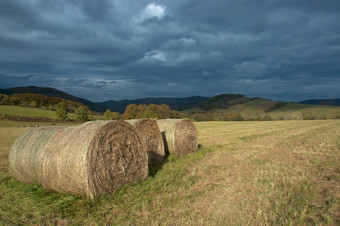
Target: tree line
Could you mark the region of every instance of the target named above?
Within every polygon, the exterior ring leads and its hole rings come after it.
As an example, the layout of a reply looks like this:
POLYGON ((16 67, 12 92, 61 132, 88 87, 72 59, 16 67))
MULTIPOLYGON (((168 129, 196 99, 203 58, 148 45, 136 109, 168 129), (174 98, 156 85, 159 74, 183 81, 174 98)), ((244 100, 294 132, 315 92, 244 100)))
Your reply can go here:
POLYGON ((57 109, 57 105, 61 102, 65 103, 68 112, 70 112, 74 113, 76 109, 83 106, 82 104, 68 100, 57 97, 52 97, 46 96, 39 94, 24 93, 22 94, 14 94, 10 95, 0 94, 0 104, 3 105, 23 106, 28 107, 35 107, 39 108, 52 110, 56 111, 57 109))
POLYGON ((16 94, 10 95, 0 94, 0 105, 8 105, 29 107, 36 108, 47 109, 55 112, 58 119, 64 121, 69 119, 68 113, 75 113, 76 120, 83 122, 93 120, 93 112, 88 109, 88 107, 83 105, 79 103, 57 97, 51 97, 39 94, 24 93, 22 94, 16 94))
POLYGON ((134 104, 129 104, 122 115, 118 112, 111 112, 110 110, 106 110, 104 114, 104 118, 107 119, 111 119, 116 120, 123 119, 127 120, 131 119, 152 118, 158 119, 175 118, 181 118, 182 114, 180 112, 170 109, 169 105, 163 104, 160 105, 152 104, 147 105, 143 104, 138 105, 134 104))
MULTIPOLYGON (((100 113, 90 111, 88 107, 76 102, 71 101, 56 97, 51 97, 38 94, 25 93, 23 94, 16 94, 10 95, 0 94, 0 105, 8 105, 30 107, 34 108, 38 108, 55 111, 56 115, 58 119, 63 121, 70 120, 68 113, 74 113, 77 121, 82 121, 82 122, 94 120, 95 119, 94 115, 98 115, 100 113)), ((123 119, 127 120, 131 119, 152 118, 158 119, 173 118, 180 118, 183 116, 180 112, 173 110, 167 105, 163 104, 161 105, 151 104, 147 105, 143 104, 138 105, 134 104, 131 104, 126 107, 125 111, 122 115, 118 112, 113 112, 108 109, 102 116, 99 115, 96 119, 104 118, 106 120, 119 120, 123 119)))

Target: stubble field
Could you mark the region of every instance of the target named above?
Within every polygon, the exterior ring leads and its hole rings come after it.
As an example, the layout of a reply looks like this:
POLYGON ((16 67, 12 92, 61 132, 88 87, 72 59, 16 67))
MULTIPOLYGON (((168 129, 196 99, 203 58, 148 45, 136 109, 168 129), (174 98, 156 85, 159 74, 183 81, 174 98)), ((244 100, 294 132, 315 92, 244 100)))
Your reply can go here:
POLYGON ((169 156, 163 165, 152 166, 148 179, 117 190, 114 194, 105 196, 95 201, 87 200, 81 197, 47 191, 36 185, 28 185, 18 182, 9 175, 8 168, 8 153, 15 139, 29 128, 17 128, 15 124, 0 122, 0 224, 120 224, 143 224, 147 225, 170 224, 188 224, 195 225, 210 224, 214 225, 237 224, 303 224, 340 225, 340 120, 307 121, 232 122, 205 122, 195 123, 198 131, 200 148, 198 152, 180 158, 169 156))

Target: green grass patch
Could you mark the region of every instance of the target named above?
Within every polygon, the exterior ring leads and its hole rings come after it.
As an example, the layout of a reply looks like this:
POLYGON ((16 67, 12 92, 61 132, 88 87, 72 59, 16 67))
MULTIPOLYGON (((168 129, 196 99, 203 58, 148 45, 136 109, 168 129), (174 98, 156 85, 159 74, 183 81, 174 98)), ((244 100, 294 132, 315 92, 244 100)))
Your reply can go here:
POLYGON ((252 116, 264 116, 265 112, 266 111, 274 106, 278 102, 262 99, 254 99, 244 103, 231 105, 229 108, 225 109, 216 109, 217 112, 223 112, 229 114, 233 114, 238 113, 247 118, 251 117, 252 116))
MULTIPOLYGON (((183 158, 168 156, 164 163, 157 166, 151 166, 150 175, 146 180, 129 185, 117 190, 111 195, 102 196, 99 200, 90 201, 84 198, 73 195, 61 194, 45 190, 41 186, 32 184, 25 184, 17 181, 7 173, 3 173, 0 177, 0 224, 56 224, 64 222, 79 224, 89 224, 94 223, 102 225, 107 223, 120 225, 125 224, 138 224, 142 222, 148 222, 152 224, 156 222, 165 222, 170 213, 166 213, 166 209, 175 209, 178 207, 184 206, 187 201, 195 198, 195 195, 191 196, 183 196, 178 193, 179 189, 187 189, 197 181, 191 175, 187 176, 187 169, 196 162, 204 157, 211 149, 201 147, 199 151, 188 155, 183 158), (156 217, 149 217, 145 216, 146 213, 156 217)), ((184 224, 187 214, 196 214, 186 206, 186 211, 182 216, 184 224)))
MULTIPOLYGON (((7 105, 0 105, 0 114, 13 116, 30 117, 43 117, 53 119, 58 119, 56 115, 55 111, 46 110, 37 108, 24 107, 7 105)), ((71 119, 75 119, 75 114, 73 113, 68 113, 69 118, 71 119)))
POLYGON ((320 119, 333 119, 340 118, 340 107, 336 106, 324 106, 314 105, 302 104, 294 103, 290 103, 280 108, 268 113, 273 119, 278 120, 297 120, 320 119))
POLYGON ((37 117, 44 117, 53 119, 57 119, 57 117, 54 111, 45 110, 36 108, 23 107, 6 105, 0 105, 0 113, 9 115, 14 116, 32 117, 36 116, 37 117))
POLYGON ((186 109, 183 111, 181 112, 183 113, 191 115, 192 114, 202 113, 203 111, 203 109, 196 107, 194 108, 190 108, 186 109))

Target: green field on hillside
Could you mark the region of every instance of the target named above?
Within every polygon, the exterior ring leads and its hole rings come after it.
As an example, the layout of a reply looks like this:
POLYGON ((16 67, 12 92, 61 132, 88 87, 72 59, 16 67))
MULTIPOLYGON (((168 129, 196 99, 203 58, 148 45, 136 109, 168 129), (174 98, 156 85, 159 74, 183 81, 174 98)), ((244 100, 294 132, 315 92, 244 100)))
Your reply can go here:
POLYGON ((331 119, 340 118, 340 107, 336 106, 330 106, 312 105, 293 103, 289 103, 283 107, 268 113, 274 120, 288 120, 311 119, 331 119))
POLYGON ((200 108, 191 108, 182 112, 190 116, 191 115, 199 114, 202 115, 213 115, 209 118, 219 118, 222 120, 221 114, 228 115, 233 115, 237 114, 241 114, 244 120, 253 120, 251 119, 259 120, 265 120, 269 118, 273 120, 295 120, 318 119, 335 119, 340 118, 340 106, 329 106, 313 105, 294 103, 289 103, 281 107, 275 109, 275 105, 279 102, 269 100, 261 99, 253 99, 251 100, 240 104, 236 104, 232 105, 225 109, 212 109, 205 111, 200 108))
POLYGON ((1 114, 5 114, 13 116, 32 117, 36 116, 37 117, 44 117, 53 119, 57 119, 57 117, 54 111, 45 110, 37 108, 22 107, 16 106, 4 105, 0 105, 0 112, 1 114))
POLYGON ((236 104, 231 106, 227 109, 216 109, 217 112, 223 112, 229 114, 234 114, 236 113, 240 114, 246 118, 249 118, 253 116, 263 116, 264 118, 265 112, 274 107, 277 102, 271 101, 272 100, 259 99, 255 99, 248 102, 240 104, 236 104))
MULTIPOLYGON (((43 117, 53 119, 57 119, 57 117, 55 111, 46 110, 37 108, 24 107, 7 105, 0 105, 0 114, 4 114, 12 116, 31 117, 43 117)), ((70 119, 75 119, 75 114, 73 113, 69 113, 68 115, 70 119)))
POLYGON ((97 200, 93 201, 74 195, 60 194, 46 190, 38 185, 28 185, 17 181, 10 175, 8 157, 11 144, 28 128, 5 127, 0 127, 0 225, 33 224, 57 225, 61 224, 90 225, 226 225, 340 225, 340 219, 340 120, 301 120, 297 121, 233 122, 203 122, 195 123, 198 131, 200 147, 199 151, 180 158, 169 156, 162 166, 150 168, 151 174, 146 180, 116 190, 113 194, 103 196, 97 200))

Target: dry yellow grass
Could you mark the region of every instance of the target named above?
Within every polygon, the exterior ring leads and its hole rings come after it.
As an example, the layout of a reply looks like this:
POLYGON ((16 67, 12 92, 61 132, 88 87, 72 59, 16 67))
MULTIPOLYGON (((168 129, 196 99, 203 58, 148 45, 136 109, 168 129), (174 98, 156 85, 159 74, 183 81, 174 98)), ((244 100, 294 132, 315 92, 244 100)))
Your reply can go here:
POLYGON ((340 195, 340 120, 331 121, 303 121, 251 122, 242 123, 228 122, 220 122, 198 123, 197 127, 200 132, 200 143, 204 145, 214 147, 215 151, 208 153, 205 158, 190 170, 199 178, 197 183, 190 192, 204 188, 213 187, 211 191, 196 200, 193 207, 207 218, 211 218, 215 221, 220 223, 224 222, 266 224, 316 223, 335 224, 340 224, 340 211, 339 207, 340 195))
MULTIPOLYGON (((281 121, 259 122, 207 122, 195 123, 198 133, 199 144, 202 145, 199 151, 180 158, 171 156, 161 168, 145 181, 122 189, 95 202, 89 202, 78 197, 58 195, 43 192, 41 188, 26 186, 8 177, 6 166, 2 168, 0 179, 0 224, 55 224, 62 222, 77 224, 120 224, 157 225, 161 224, 180 225, 186 224, 195 225, 238 225, 243 224, 280 225, 284 224, 303 225, 340 225, 340 120, 323 120, 321 121, 281 121)), ((7 164, 5 159, 11 143, 22 132, 24 128, 0 129, 1 163, 7 164)))

